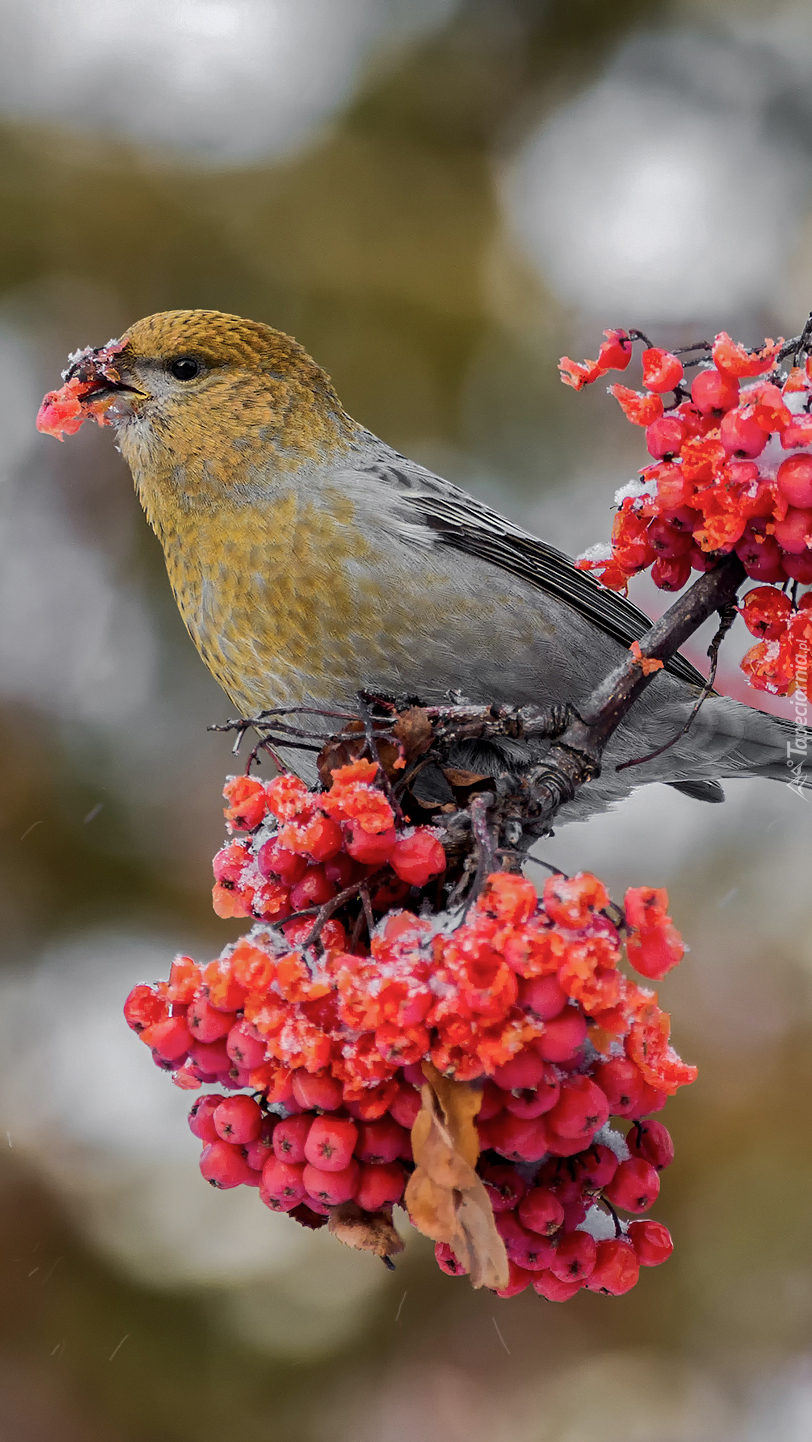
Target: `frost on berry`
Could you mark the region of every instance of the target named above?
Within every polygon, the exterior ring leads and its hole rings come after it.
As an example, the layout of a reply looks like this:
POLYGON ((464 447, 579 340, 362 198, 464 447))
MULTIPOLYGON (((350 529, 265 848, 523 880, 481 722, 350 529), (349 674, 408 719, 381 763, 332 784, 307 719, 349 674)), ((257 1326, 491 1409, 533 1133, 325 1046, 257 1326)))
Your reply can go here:
MULTIPOLYGON (((646 978, 663 976, 684 952, 661 890, 633 887, 621 912, 592 873, 547 878, 541 898, 528 878, 504 870, 487 875, 466 912, 443 911, 448 859, 435 829, 396 817, 375 762, 359 759, 325 771, 324 790, 310 790, 295 776, 230 778, 226 788, 228 838, 214 859, 215 909, 221 916, 249 915, 251 928, 203 965, 182 954, 171 963, 168 981, 136 986, 125 1001, 125 1019, 178 1086, 201 1091, 189 1113, 189 1126, 202 1145, 201 1173, 215 1188, 257 1187, 260 1203, 311 1228, 327 1223, 338 1240, 387 1258, 402 1247, 391 1218, 394 1205, 405 1207, 414 1225, 435 1241, 440 1268, 506 1298, 531 1287, 548 1300, 564 1301, 584 1286, 616 1295, 629 1288, 638 1269, 664 1260, 671 1242, 664 1227, 648 1220, 617 1239, 609 1207, 639 1216, 652 1205, 673 1149, 668 1131, 651 1115, 695 1075, 670 1045, 669 1020, 652 995, 622 971, 623 953, 646 978), (358 890, 369 881, 365 908, 358 890)), ((691 507, 677 508, 635 555, 680 560, 693 521, 691 507)), ((768 585, 745 606, 750 626, 765 642, 788 612, 768 585)), ((622 333, 607 335, 602 361, 622 369, 632 342, 622 333)), ((622 539, 629 557, 645 532, 629 514, 622 539)), ((667 353, 648 359, 663 385, 676 374, 667 353)), ((812 608, 802 606, 786 625, 812 625, 812 608)))

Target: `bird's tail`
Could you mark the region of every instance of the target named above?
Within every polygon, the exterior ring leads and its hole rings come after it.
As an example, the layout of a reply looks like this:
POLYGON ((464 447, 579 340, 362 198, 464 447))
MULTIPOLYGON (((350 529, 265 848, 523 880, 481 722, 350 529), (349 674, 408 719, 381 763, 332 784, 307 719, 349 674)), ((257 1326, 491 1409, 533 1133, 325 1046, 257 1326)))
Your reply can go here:
MULTIPOLYGON (((673 763, 686 765, 686 775, 717 780, 752 775, 783 781, 798 788, 812 785, 812 706, 799 692, 796 704, 796 721, 788 720, 755 710, 728 697, 712 696, 704 703, 686 735, 674 749, 673 763)), ((669 768, 667 751, 662 758, 663 771, 669 768)), ((685 705, 686 720, 691 707, 685 705)), ((682 780, 681 774, 672 780, 682 780)))

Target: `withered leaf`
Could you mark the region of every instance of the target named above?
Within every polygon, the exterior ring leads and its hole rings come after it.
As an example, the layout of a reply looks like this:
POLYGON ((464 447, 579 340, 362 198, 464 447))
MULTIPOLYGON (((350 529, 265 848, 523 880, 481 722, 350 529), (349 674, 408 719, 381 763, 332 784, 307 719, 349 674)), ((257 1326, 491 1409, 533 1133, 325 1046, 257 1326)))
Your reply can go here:
POLYGON ((473 1287, 501 1288, 508 1284, 508 1263, 503 1241, 496 1229, 490 1197, 475 1170, 479 1152, 478 1136, 474 1120, 481 1106, 482 1091, 471 1084, 445 1077, 430 1063, 424 1061, 423 1070, 426 1080, 421 1092, 422 1106, 412 1130, 412 1146, 416 1167, 406 1188, 405 1201, 413 1226, 433 1240, 449 1244, 461 1266, 468 1271, 473 1287))
POLYGON ((486 775, 455 767, 444 767, 443 772, 450 785, 456 789, 465 789, 486 781, 493 783, 493 778, 486 775))
POLYGON ((359 720, 345 723, 344 732, 358 733, 358 739, 328 740, 317 757, 317 767, 320 783, 328 789, 332 781, 332 771, 348 764, 362 757, 366 748, 366 741, 363 722, 359 720))
POLYGON ((390 1215, 384 1210, 371 1213, 365 1212, 352 1200, 332 1209, 329 1216, 328 1229, 339 1241, 352 1248, 369 1251, 382 1258, 387 1258, 404 1250, 404 1243, 394 1226, 390 1215))
POLYGON ((395 736, 403 748, 407 765, 429 750, 433 739, 433 729, 424 709, 420 707, 412 707, 400 714, 393 730, 395 736))

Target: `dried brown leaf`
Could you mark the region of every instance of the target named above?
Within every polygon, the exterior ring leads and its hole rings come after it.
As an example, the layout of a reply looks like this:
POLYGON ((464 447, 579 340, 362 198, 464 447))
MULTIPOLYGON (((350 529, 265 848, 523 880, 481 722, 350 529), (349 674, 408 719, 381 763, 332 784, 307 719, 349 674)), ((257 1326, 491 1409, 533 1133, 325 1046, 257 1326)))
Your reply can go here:
POLYGON ((493 778, 486 775, 455 767, 443 767, 443 773, 451 786, 456 789, 466 789, 487 781, 493 784, 493 778))
POLYGON ((383 1259, 404 1251, 404 1243, 394 1226, 390 1215, 385 1209, 372 1213, 362 1211, 355 1202, 351 1201, 331 1209, 327 1229, 340 1241, 351 1248, 370 1251, 383 1259))
POLYGON ((433 1240, 449 1244, 461 1265, 469 1272, 473 1286, 496 1288, 507 1286, 508 1266, 504 1245, 495 1225, 490 1197, 475 1170, 479 1149, 475 1120, 481 1104, 482 1089, 443 1076, 430 1062, 422 1064, 426 1082, 422 1090, 422 1106, 412 1130, 412 1150, 417 1165, 406 1188, 405 1201, 413 1226, 433 1240))
POLYGON ((433 729, 424 709, 420 707, 413 707, 400 714, 393 730, 395 736, 403 748, 407 766, 430 749, 433 738, 433 729))

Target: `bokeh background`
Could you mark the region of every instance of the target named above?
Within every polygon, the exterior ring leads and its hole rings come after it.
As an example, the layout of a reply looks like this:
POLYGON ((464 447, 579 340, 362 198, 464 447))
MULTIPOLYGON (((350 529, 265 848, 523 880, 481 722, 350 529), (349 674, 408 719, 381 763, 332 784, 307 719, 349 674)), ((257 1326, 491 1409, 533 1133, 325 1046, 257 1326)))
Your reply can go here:
MULTIPOLYGON (((661 988, 682 1054, 701 1065, 700 1081, 667 1108, 679 1151, 656 1212, 676 1234, 675 1257, 621 1300, 582 1295, 562 1308, 531 1295, 503 1302, 438 1274, 428 1244, 414 1238, 395 1273, 264 1211, 253 1192, 215 1193, 200 1179, 181 1095, 125 1029, 120 1005, 133 982, 162 975, 179 947, 206 961, 233 932, 209 911, 210 858, 222 836, 218 790, 231 764, 226 739, 206 732, 229 708, 188 643, 112 436, 88 426, 64 448, 34 432, 34 411, 73 348, 119 334, 133 318, 167 307, 211 306, 266 320, 296 334, 331 373, 348 409, 395 445, 487 498, 571 553, 608 535, 612 492, 641 464, 640 439, 604 394, 563 391, 554 366, 560 353, 593 354, 604 325, 641 325, 666 344, 695 340, 723 326, 748 341, 799 330, 812 303, 812 8, 801 0, 95 0, 1 0, 0 90, 0 1437, 3 1442, 261 1442, 805 1442, 812 1433, 812 891, 809 884, 812 807, 776 783, 737 782, 723 807, 699 806, 660 786, 640 791, 614 814, 561 832, 543 851, 565 868, 595 866, 613 885, 666 884, 692 952, 661 988)), ((740 634, 731 639, 722 684, 740 694, 740 634)), ((634 596, 655 613, 664 599, 641 582, 634 596)))

